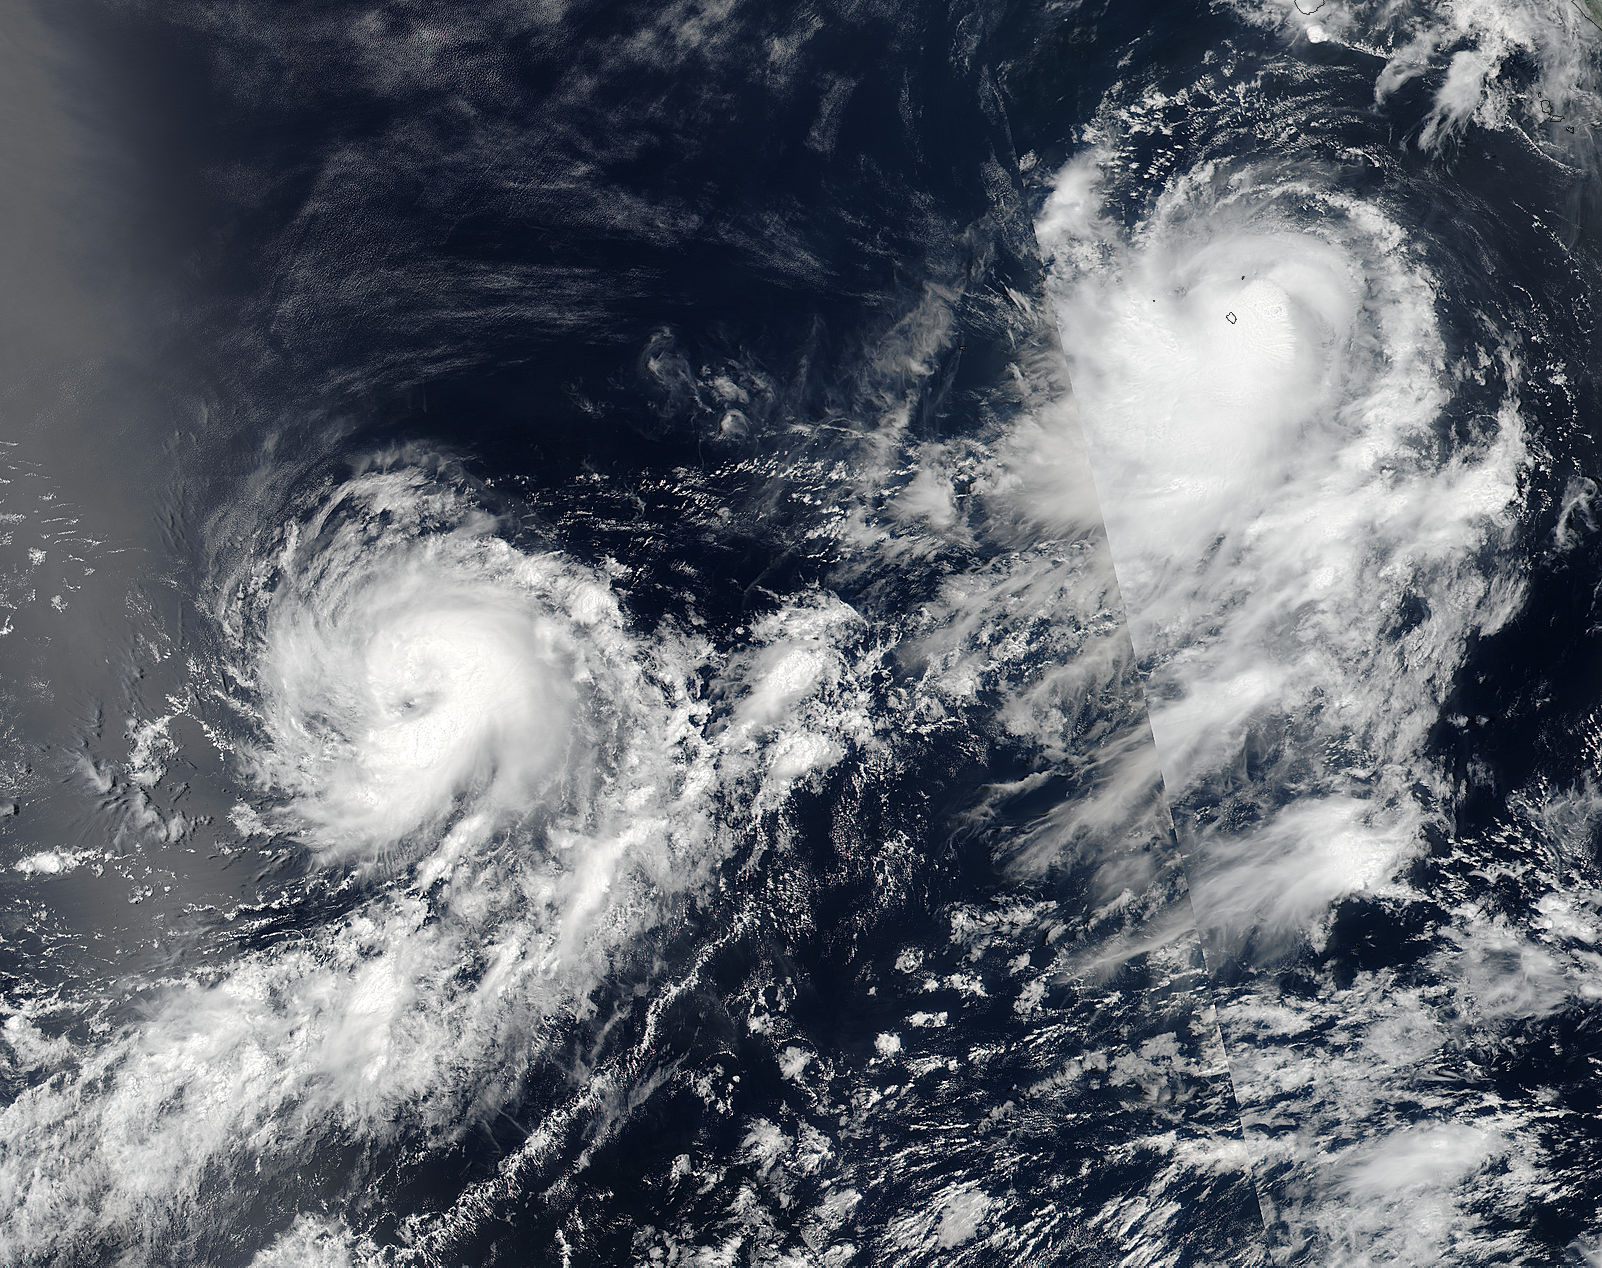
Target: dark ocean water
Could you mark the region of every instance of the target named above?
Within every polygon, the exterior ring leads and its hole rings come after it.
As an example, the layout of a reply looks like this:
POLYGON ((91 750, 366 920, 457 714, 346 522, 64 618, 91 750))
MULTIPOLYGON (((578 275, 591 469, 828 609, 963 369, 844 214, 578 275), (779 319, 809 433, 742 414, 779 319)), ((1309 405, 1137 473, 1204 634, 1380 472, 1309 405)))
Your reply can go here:
POLYGON ((8 17, 11 215, 0 459, 0 778, 0 1264, 1563 1264, 1597 1257, 1597 1006, 1602 936, 1595 335, 1597 31, 1579 10, 1526 3, 1282 6, 1206 5, 92 5, 8 17))

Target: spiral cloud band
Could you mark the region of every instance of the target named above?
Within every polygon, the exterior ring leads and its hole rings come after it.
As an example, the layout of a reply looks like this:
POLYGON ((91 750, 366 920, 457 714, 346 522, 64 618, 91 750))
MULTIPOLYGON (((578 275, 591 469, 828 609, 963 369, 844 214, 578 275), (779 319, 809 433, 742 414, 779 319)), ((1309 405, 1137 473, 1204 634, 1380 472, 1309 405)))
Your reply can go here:
MULTIPOLYGON (((1276 973, 1327 953, 1339 912, 1355 903, 1434 906, 1413 871, 1446 831, 1450 784, 1431 739, 1472 640, 1492 635, 1517 612, 1525 594, 1518 571, 1495 565, 1511 544, 1529 451, 1519 397, 1526 377, 1518 337, 1463 263, 1487 252, 1466 225, 1458 237, 1414 231, 1403 176, 1345 142, 1365 124, 1311 97, 1269 103, 1243 74, 1236 109, 1220 108, 1198 123, 1185 104, 1222 93, 1229 66, 1180 93, 1106 102, 1093 145, 1056 174, 1037 227, 1053 263, 1051 289, 1179 836, 1187 849, 1193 907, 1220 985, 1220 1019, 1272 1235, 1327 1262, 1433 1262, 1455 1236, 1507 1250, 1490 1229, 1527 1199, 1538 1132, 1512 1111, 1464 1132, 1462 1115, 1489 1093, 1474 1077, 1431 1102, 1415 1073, 1435 1044, 1479 1043, 1477 1028, 1431 995, 1386 975, 1358 976, 1316 1004, 1281 990, 1276 973), (1398 1030, 1392 1012, 1403 995, 1430 1020, 1398 1030), (1445 301, 1440 269, 1457 279, 1457 301, 1445 301), (1281 155, 1263 156, 1263 134, 1276 136, 1281 155)), ((1448 953, 1430 963, 1435 980, 1469 992, 1464 961, 1448 953)), ((1483 916, 1464 913, 1458 938, 1479 939, 1483 916)))
POLYGON ((1340 893, 1381 881, 1399 859, 1396 817, 1423 823, 1404 787, 1422 777, 1416 756, 1466 635, 1496 628, 1514 597, 1491 586, 1469 563, 1505 526, 1524 446, 1516 413, 1506 406, 1457 452, 1444 452, 1451 377, 1474 366, 1449 367, 1429 272, 1396 222, 1307 166, 1210 165, 1170 178, 1127 240, 1097 205, 1098 154, 1063 172, 1041 227, 1058 260, 1057 309, 1137 648, 1152 667, 1152 724, 1171 789, 1181 798, 1219 789, 1249 733, 1277 715, 1303 740, 1280 760, 1305 764, 1340 845, 1298 861, 1297 897, 1287 904, 1274 851, 1247 852, 1211 888, 1246 921, 1308 921, 1340 893), (1413 607, 1422 615, 1397 664, 1385 635, 1413 607))
POLYGON ((368 476, 377 487, 347 493, 284 546, 285 583, 268 599, 258 677, 267 742, 260 753, 260 773, 268 784, 288 794, 310 842, 321 849, 373 850, 395 846, 456 813, 471 813, 497 827, 541 804, 569 759, 582 763, 592 736, 575 734, 581 681, 596 682, 569 628, 604 612, 605 589, 587 590, 550 557, 524 556, 490 534, 487 520, 425 535, 373 542, 368 515, 399 510, 379 495, 393 495, 394 477, 368 476), (348 519, 350 501, 364 502, 361 518, 348 519))
POLYGON ((607 579, 552 552, 520 552, 437 464, 388 460, 359 473, 288 525, 277 550, 246 550, 247 566, 220 587, 219 627, 235 644, 226 693, 245 721, 237 746, 261 793, 235 815, 244 831, 288 834, 310 847, 318 870, 271 906, 307 912, 307 934, 278 949, 249 950, 165 994, 151 1018, 83 1051, 39 1045, 40 1068, 58 1071, 7 1106, 0 1190, 6 1197, 0 1263, 79 1257, 126 1245, 178 1245, 203 1258, 219 1229, 189 1215, 217 1174, 232 1174, 262 1201, 259 1177, 276 1177, 292 1203, 298 1154, 331 1140, 445 1142, 499 1111, 524 1071, 588 1008, 587 994, 719 859, 702 789, 714 776, 690 682, 705 654, 667 632, 647 644, 630 629, 607 579), (353 884, 356 900, 314 917, 353 884))
POLYGON ((988 1268, 992 1265, 1498 1265, 1602 1262, 1597 1034, 1602 1033, 1602 404, 1602 0, 1172 0, 1168 4, 680 0, 641 5, 121 3, 20 1, 0 22, 0 161, 11 316, 0 360, 0 1268, 452 1268, 478 1265, 988 1268))

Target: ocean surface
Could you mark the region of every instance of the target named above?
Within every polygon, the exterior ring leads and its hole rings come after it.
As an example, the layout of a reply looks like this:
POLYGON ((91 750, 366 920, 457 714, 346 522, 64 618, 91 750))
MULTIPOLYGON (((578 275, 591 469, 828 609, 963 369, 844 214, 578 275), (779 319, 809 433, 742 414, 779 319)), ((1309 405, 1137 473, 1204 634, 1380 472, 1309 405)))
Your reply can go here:
POLYGON ((18 0, 0 32, 0 1266, 824 1265, 1576 1265, 1602 1263, 1602 480, 1596 299, 1602 274, 1602 26, 1568 0, 664 3, 18 0))

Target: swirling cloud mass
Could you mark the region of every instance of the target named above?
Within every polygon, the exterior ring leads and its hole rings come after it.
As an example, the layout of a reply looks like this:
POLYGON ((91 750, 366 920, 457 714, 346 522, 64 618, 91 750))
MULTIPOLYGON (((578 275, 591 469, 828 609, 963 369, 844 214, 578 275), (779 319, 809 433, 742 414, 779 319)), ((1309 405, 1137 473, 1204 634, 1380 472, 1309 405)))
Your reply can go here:
POLYGON ((28 3, 0 26, 9 198, 0 517, 0 1265, 399 1265, 1578 1264, 1602 1256, 1595 1077, 1602 955, 1602 764, 1595 356, 1602 9, 1507 0, 1092 4, 396 6, 100 5, 50 15, 28 3))

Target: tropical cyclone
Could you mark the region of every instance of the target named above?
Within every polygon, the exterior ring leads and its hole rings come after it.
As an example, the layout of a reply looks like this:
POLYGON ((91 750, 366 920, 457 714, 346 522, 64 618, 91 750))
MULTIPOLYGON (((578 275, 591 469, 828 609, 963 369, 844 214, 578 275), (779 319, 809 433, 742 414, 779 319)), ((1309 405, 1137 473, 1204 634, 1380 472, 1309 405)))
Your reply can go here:
POLYGON ((435 463, 378 463, 335 488, 286 527, 278 550, 247 550, 245 571, 219 584, 219 624, 238 659, 206 670, 217 694, 232 698, 247 723, 240 747, 260 790, 240 822, 302 838, 319 862, 310 882, 281 900, 301 910, 302 933, 286 945, 250 949, 165 991, 150 1017, 78 1052, 66 1044, 38 1055, 55 1077, 29 1088, 3 1111, 1 1263, 76 1259, 121 1248, 181 1247, 196 1260, 237 1231, 211 1196, 219 1185, 244 1212, 266 1178, 293 1210, 302 1153, 342 1138, 367 1146, 407 1140, 438 1145, 497 1112, 595 986, 719 859, 704 792, 712 776, 690 678, 703 654, 693 642, 664 635, 646 645, 633 633, 606 580, 550 551, 524 553, 492 533, 496 523, 435 463))
POLYGON ((1188 854, 1195 914, 1208 948, 1230 1065, 1272 1245, 1318 1262, 1508 1262, 1529 1254, 1552 1124, 1538 1097, 1508 1096, 1463 1052, 1490 1049, 1578 996, 1583 959, 1529 946, 1542 989, 1516 1005, 1486 999, 1486 956, 1505 944, 1500 918, 1469 876, 1508 846, 1453 835, 1453 784, 1433 737, 1472 648, 1519 615, 1528 589, 1517 555, 1526 485, 1542 451, 1531 441, 1529 348, 1550 336, 1542 317, 1498 290, 1500 236, 1477 214, 1447 224, 1430 213, 1435 191, 1344 98, 1339 72, 1295 65, 1274 50, 1200 69, 1191 85, 1119 86, 1104 100, 1086 146, 1046 189, 1038 229, 1053 271, 1050 284, 1178 832, 1188 854), (1319 967, 1352 955, 1346 928, 1362 911, 1384 927, 1430 927, 1435 945, 1328 978, 1319 967))

